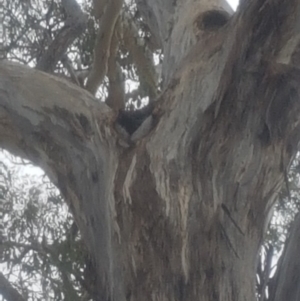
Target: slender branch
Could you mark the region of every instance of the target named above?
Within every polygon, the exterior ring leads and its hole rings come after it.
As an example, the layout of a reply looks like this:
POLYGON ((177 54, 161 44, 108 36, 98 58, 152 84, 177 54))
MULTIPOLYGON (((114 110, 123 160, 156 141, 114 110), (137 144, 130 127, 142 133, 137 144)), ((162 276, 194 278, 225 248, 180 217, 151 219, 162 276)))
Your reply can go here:
POLYGON ((23 297, 10 283, 3 274, 3 273, 0 272, 0 294, 8 301, 26 301, 23 297))
POLYGON ((133 21, 124 13, 123 32, 123 41, 131 56, 132 60, 136 66, 137 70, 140 80, 140 85, 144 86, 149 94, 151 101, 157 97, 158 91, 157 87, 158 83, 158 79, 151 54, 145 45, 145 41, 142 40, 139 35, 138 30, 133 21))
POLYGON ((299 287, 300 279, 300 263, 299 259, 300 239, 300 215, 298 214, 293 224, 292 229, 285 245, 284 251, 281 258, 280 258, 276 273, 272 282, 272 286, 270 288, 270 300, 274 301, 289 300, 299 300, 300 296, 300 285, 299 287))
POLYGON ((53 41, 49 46, 47 50, 40 59, 37 64, 37 69, 47 72, 53 72, 58 61, 60 60, 67 49, 73 42, 84 30, 87 22, 87 18, 76 1, 77 0, 63 0, 62 3, 64 7, 67 17, 64 27, 60 31, 53 41))
POLYGON ((97 18, 95 19, 100 19, 104 11, 106 6, 109 1, 110 0, 93 0, 93 15, 97 18))
MULTIPOLYGON (((121 68, 118 63, 116 59, 117 54, 119 47, 118 30, 115 29, 111 44, 110 56, 108 63, 108 72, 107 74, 109 79, 108 96, 106 100, 107 104, 116 111, 118 111, 125 108, 125 93, 124 80, 121 68)), ((120 22, 118 22, 116 28, 116 29, 120 29, 120 22)))
POLYGON ((94 58, 92 68, 88 77, 86 85, 86 89, 93 94, 95 94, 99 86, 103 82, 104 77, 107 73, 108 64, 108 60, 110 55, 110 50, 112 37, 114 32, 116 23, 120 13, 121 7, 122 9, 123 0, 111 0, 107 5, 105 11, 100 20, 99 29, 97 34, 96 43, 94 49, 94 58))

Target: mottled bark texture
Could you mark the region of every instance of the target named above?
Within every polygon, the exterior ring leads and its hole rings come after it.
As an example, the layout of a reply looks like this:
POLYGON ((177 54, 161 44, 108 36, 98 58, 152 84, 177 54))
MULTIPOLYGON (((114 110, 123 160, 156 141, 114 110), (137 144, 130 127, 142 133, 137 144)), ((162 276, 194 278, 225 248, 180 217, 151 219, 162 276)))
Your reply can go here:
MULTIPOLYGON (((104 104, 97 103, 91 95, 79 88, 38 71, 10 63, 0 63, 0 145, 13 152, 30 159, 44 168, 67 200, 96 266, 97 276, 96 293, 98 300, 133 301, 154 300, 255 301, 255 270, 257 253, 269 218, 269 214, 283 181, 284 175, 296 151, 300 136, 299 69, 299 40, 300 0, 254 0, 245 2, 239 11, 232 16, 222 1, 186 1, 138 0, 138 6, 164 50, 164 93, 155 101, 150 132, 142 139, 132 139, 116 126, 117 116, 104 104)), ((288 260, 282 262, 281 269, 289 273, 288 260)), ((288 281, 287 274, 281 281, 288 281)))

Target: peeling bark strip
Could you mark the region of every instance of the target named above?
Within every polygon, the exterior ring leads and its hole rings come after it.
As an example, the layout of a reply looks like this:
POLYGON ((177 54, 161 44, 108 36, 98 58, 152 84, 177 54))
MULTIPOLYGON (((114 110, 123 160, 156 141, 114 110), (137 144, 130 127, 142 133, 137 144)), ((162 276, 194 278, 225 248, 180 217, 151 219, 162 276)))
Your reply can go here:
MULTIPOLYGON (((285 172, 297 150, 300 139, 300 94, 298 62, 298 32, 300 0, 255 0, 244 3, 238 13, 225 21, 215 22, 216 12, 224 17, 229 11, 224 1, 185 1, 139 0, 138 4, 151 29, 163 45, 165 86, 164 91, 154 105, 153 114, 157 119, 151 132, 129 144, 114 131, 116 116, 105 104, 97 103, 89 93, 71 84, 37 71, 10 63, 0 63, 0 145, 15 153, 25 157, 40 165, 57 185, 68 202, 96 267, 96 300, 127 301, 160 300, 255 301, 255 271, 257 254, 268 220, 268 216, 283 182, 285 172), (202 26, 197 26, 199 19, 202 26)), ((100 54, 106 64, 114 25, 118 15, 116 10, 111 21, 105 46, 100 54)), ((283 273, 282 284, 293 277, 294 269, 289 268, 290 260, 282 260, 278 274, 283 273)), ((87 87, 94 93, 104 69, 97 70, 95 63, 87 87)), ((278 285, 275 296, 286 296, 287 285, 278 285)), ((294 246, 288 245, 286 254, 293 254, 294 246)), ((99 1, 100 8, 106 2, 99 1)), ((135 127, 129 133, 137 131, 135 127)))

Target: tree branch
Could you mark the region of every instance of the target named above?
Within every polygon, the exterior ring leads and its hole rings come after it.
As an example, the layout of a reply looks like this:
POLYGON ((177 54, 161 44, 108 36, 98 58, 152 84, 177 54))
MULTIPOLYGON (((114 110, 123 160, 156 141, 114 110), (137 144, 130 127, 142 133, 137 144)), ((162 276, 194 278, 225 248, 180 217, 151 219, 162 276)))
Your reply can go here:
POLYGON ((26 301, 23 297, 10 283, 0 271, 0 294, 8 301, 26 301))
POLYGON ((129 52, 132 60, 137 68, 137 72, 139 76, 140 80, 140 85, 146 89, 149 94, 151 100, 156 99, 158 92, 158 77, 155 70, 152 55, 146 47, 144 41, 139 37, 138 30, 133 21, 125 14, 123 15, 124 21, 122 24, 123 26, 123 41, 125 46, 129 52))
POLYGON ((124 77, 121 68, 118 63, 116 59, 119 48, 119 35, 118 35, 120 27, 120 21, 118 21, 116 26, 116 30, 114 32, 111 43, 110 56, 108 62, 108 70, 107 75, 109 80, 108 95, 106 102, 108 105, 116 111, 118 111, 125 108, 125 88, 124 77))
POLYGON ((197 42, 203 38, 208 30, 210 34, 212 29, 199 28, 199 24, 206 12, 213 11, 218 12, 214 15, 214 19, 220 17, 223 19, 224 14, 230 15, 234 12, 226 0, 202 0, 198 1, 188 0, 184 1, 180 0, 176 1, 168 0, 169 1, 159 0, 150 1, 146 0, 137 0, 137 6, 140 13, 141 13, 151 32, 162 46, 164 55, 164 65, 163 72, 164 84, 166 85, 169 81, 182 60, 188 52, 197 42), (178 48, 173 46, 178 44, 178 48))
POLYGON ((107 73, 108 64, 108 60, 110 55, 110 50, 112 37, 115 29, 115 25, 119 16, 121 8, 122 8, 123 0, 112 0, 107 3, 106 7, 105 12, 101 17, 94 50, 94 58, 92 68, 88 77, 86 85, 86 89, 93 94, 95 94, 99 86, 103 82, 104 77, 107 73))
POLYGON ((38 139, 38 132, 48 132, 52 128, 58 130, 51 136, 56 140, 66 141, 63 137, 66 131, 74 134, 78 142, 84 140, 88 141, 94 135, 100 134, 98 126, 104 126, 103 131, 112 122, 114 117, 112 112, 104 103, 99 103, 87 92, 64 80, 62 80, 14 63, 5 62, 0 64, 0 107, 1 117, 0 132, 3 133, 1 141, 2 146, 7 147, 12 151, 35 162, 44 157, 47 152, 50 156, 50 150, 44 148, 43 142, 38 139), (28 141, 24 141, 20 144, 21 135, 27 139, 35 141, 35 147, 28 141), (29 149, 34 150, 34 156, 30 155, 27 156, 29 149), (31 86, 34 81, 34 87, 31 86))
POLYGON ((117 137, 113 127, 116 117, 114 112, 104 103, 98 103, 90 93, 68 82, 42 72, 12 63, 2 62, 0 66, 0 145, 17 155, 27 158, 43 168, 53 182, 57 185, 73 213, 83 238, 92 257, 95 261, 98 278, 96 282, 100 290, 107 298, 115 284, 112 275, 118 267, 110 265, 118 260, 111 251, 111 226, 108 191, 114 185, 108 182, 114 178, 111 174, 115 172, 117 161, 116 141, 117 137))
POLYGON ((63 0, 62 4, 65 10, 67 17, 64 27, 60 31, 38 62, 36 68, 43 71, 48 72, 53 72, 55 68, 58 61, 60 60, 67 49, 73 42, 84 30, 86 26, 87 21, 87 17, 82 11, 76 0, 63 0))
POLYGON ((291 300, 299 300, 300 296, 300 262, 299 258, 300 240, 300 215, 298 214, 295 220, 288 238, 285 245, 284 251, 279 261, 278 267, 270 288, 270 300, 274 301, 291 300))
POLYGON ((174 1, 154 0, 155 1, 141 0, 136 0, 137 6, 139 11, 143 16, 151 32, 160 43, 162 45, 164 40, 168 37, 170 28, 169 29, 170 22, 172 22, 175 7, 174 5, 174 1))
POLYGON ((95 19, 100 19, 102 15, 109 0, 93 0, 93 15, 97 18, 95 19))

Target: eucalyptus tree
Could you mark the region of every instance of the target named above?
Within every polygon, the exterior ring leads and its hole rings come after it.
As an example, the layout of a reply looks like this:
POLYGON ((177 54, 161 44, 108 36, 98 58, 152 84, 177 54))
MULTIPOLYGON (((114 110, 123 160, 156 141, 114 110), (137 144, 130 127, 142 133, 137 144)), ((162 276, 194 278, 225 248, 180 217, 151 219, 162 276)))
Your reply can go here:
MULTIPOLYGON (((286 181, 288 168, 297 151, 300 138, 299 123, 299 38, 300 0, 262 0, 242 1, 235 14, 224 0, 176 1, 160 0, 112 1, 100 0, 79 4, 73 0, 33 1, 4 1, 3 43, 1 53, 3 60, 0 64, 0 146, 39 165, 59 189, 72 213, 93 264, 93 299, 98 300, 244 300, 256 300, 255 273, 258 253, 279 191, 286 181), (20 61, 29 66, 23 66, 11 61, 20 61)), ((295 237, 296 229, 291 235, 269 295, 275 300, 297 300, 298 290, 295 237)))

